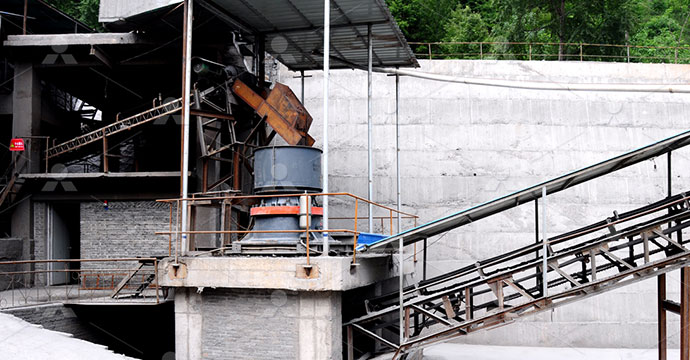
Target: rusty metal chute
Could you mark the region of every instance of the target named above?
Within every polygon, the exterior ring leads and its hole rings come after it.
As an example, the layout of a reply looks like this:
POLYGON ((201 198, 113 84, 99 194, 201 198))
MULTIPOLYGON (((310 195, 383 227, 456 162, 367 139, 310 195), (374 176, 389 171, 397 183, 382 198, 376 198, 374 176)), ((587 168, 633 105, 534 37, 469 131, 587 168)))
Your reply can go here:
POLYGON ((312 146, 315 141, 308 133, 313 120, 311 116, 287 85, 276 83, 274 87, 265 98, 253 90, 241 80, 236 79, 232 87, 232 91, 236 95, 256 111, 259 116, 265 117, 266 122, 290 145, 301 145, 312 146))

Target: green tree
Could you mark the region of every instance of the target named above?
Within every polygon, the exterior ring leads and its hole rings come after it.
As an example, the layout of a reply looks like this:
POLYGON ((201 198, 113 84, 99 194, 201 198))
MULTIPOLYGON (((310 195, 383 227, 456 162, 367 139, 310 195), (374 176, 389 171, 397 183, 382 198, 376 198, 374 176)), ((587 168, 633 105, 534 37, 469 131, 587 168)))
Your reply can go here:
POLYGON ((102 26, 98 21, 98 17, 100 0, 48 0, 47 2, 51 5, 89 26, 94 29, 99 30, 103 30, 102 26))

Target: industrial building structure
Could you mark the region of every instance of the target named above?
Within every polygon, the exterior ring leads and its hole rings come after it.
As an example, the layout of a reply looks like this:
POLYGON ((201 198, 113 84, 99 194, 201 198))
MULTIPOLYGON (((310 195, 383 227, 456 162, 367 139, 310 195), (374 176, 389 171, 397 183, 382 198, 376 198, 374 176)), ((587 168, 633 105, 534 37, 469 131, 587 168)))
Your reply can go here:
MULTIPOLYGON (((385 352, 394 358, 418 358, 425 346, 514 322, 523 316, 543 312, 650 278, 658 278, 659 353, 666 357, 666 312, 679 313, 681 359, 690 357, 690 288, 685 284, 690 256, 685 239, 690 199, 672 172, 672 155, 690 143, 688 131, 627 143, 625 149, 544 177, 534 185, 524 182, 518 191, 499 191, 459 212, 456 203, 445 214, 420 214, 412 204, 402 211, 399 121, 407 106, 399 101, 401 74, 460 84, 516 88, 540 93, 549 90, 646 93, 651 97, 690 94, 682 82, 670 85, 548 85, 527 81, 511 84, 409 71, 418 64, 383 0, 351 1, 321 1, 169 0, 133 1, 101 0, 101 19, 108 32, 97 33, 40 0, 7 0, 0 4, 0 85, 0 142, 8 149, 0 160, 4 173, 0 201, 1 222, 0 309, 28 320, 55 319, 52 325, 136 358, 219 359, 295 358, 308 359, 368 358, 385 352), (580 216, 563 215, 563 228, 550 228, 551 207, 544 204, 566 190, 659 158, 664 158, 663 193, 636 201, 619 200, 626 210, 580 216), (489 250, 491 254, 427 274, 428 241, 497 215, 530 221, 528 243, 516 242, 489 250), (367 69, 367 122, 350 129, 349 119, 365 113, 360 106, 339 114, 342 96, 334 96, 336 124, 329 126, 329 69, 367 69), (351 144, 368 141, 348 155, 336 146, 333 161, 367 163, 367 171, 349 170, 356 175, 329 188, 329 178, 344 175, 329 165, 328 130, 343 130, 351 144), (395 87, 384 95, 388 102, 375 104, 373 70, 393 75, 395 87), (666 298, 666 273, 681 268, 680 303, 666 298), (394 142, 387 166, 375 167, 373 147, 394 142), (375 112, 386 113, 390 130, 375 138, 372 125, 375 112), (375 186, 374 171, 385 167, 388 186, 375 186), (324 90, 308 90, 304 71, 313 71, 312 84, 324 90), (392 197, 376 204, 381 187, 392 197), (529 214, 510 212, 528 206, 529 214), (353 195, 365 188, 368 196, 353 195)), ((641 186, 660 187, 642 176, 641 186)), ((682 176, 686 159, 681 155, 678 173, 682 176)), ((430 192, 456 195, 429 185, 430 192)), ((432 128, 435 120, 421 119, 421 123, 432 128)))

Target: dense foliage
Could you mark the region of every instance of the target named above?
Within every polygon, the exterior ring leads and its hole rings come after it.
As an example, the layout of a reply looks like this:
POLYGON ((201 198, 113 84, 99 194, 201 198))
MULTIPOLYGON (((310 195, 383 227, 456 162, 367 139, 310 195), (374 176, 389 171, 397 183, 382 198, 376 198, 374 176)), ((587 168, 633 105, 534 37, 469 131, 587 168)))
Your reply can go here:
MULTIPOLYGON (((444 54, 448 57, 470 57, 490 53, 499 58, 524 58, 533 54, 538 58, 539 54, 557 54, 551 58, 566 59, 580 57, 580 51, 591 60, 605 60, 628 55, 626 47, 598 46, 556 45, 562 43, 607 44, 649 46, 690 46, 690 32, 687 28, 690 15, 690 0, 605 0, 593 1, 571 0, 386 0, 401 29, 410 42, 498 42, 502 44, 482 45, 440 45, 433 48, 435 54, 444 54), (556 43, 551 45, 504 44, 507 42, 556 43)), ((98 22, 99 0, 47 0, 53 5, 79 20, 96 29, 103 29, 98 22)), ((690 51, 670 49, 630 48, 631 58, 641 57, 653 61, 655 57, 662 58, 677 57, 690 58, 690 51)), ((415 45, 415 52, 424 53, 428 51, 427 46, 415 45)))
MULTIPOLYGON (((512 42, 638 45, 649 46, 690 46, 690 32, 687 28, 690 15, 690 3, 686 0, 608 0, 592 1, 570 0, 388 0, 389 5, 401 29, 411 42, 512 42)), ((514 44, 496 44, 480 49, 478 45, 437 46, 433 52, 448 54, 487 53, 525 57, 529 51, 526 45, 514 44)), ((580 46, 567 46, 554 44, 539 46, 531 49, 534 54, 555 54, 560 60, 580 56, 580 46)), ((605 59, 609 56, 619 56, 627 51, 626 47, 584 46, 583 54, 596 54, 605 59)), ((632 48, 630 56, 666 56, 673 54, 673 50, 632 48)), ((416 52, 426 52, 425 46, 416 46, 416 52)))
POLYGON ((98 21, 98 16, 100 0, 47 0, 48 3, 63 11, 69 15, 91 27, 97 30, 103 29, 102 28, 98 21))

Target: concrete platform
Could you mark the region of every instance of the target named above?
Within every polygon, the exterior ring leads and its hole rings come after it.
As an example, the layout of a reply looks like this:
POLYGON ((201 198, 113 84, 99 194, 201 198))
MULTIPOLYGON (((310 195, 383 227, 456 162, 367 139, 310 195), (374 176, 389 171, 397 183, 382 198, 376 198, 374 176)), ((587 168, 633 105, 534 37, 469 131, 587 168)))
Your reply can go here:
POLYGON ((169 287, 198 287, 287 290, 294 291, 345 291, 369 285, 389 278, 394 275, 392 266, 390 266, 390 256, 375 254, 357 257, 358 266, 351 266, 352 257, 311 257, 311 271, 307 266, 306 257, 180 257, 180 268, 173 266, 174 258, 167 258, 159 263, 160 286, 169 287))
POLYGON ((174 264, 174 258, 167 258, 159 263, 159 281, 161 286, 175 288, 175 323, 177 359, 189 360, 210 358, 215 359, 328 359, 337 360, 342 358, 342 334, 343 292, 371 285, 396 275, 396 270, 389 255, 368 255, 356 258, 358 265, 351 266, 352 257, 312 257, 308 267, 306 257, 258 257, 236 256, 230 257, 188 256, 179 259, 179 265, 174 264))

